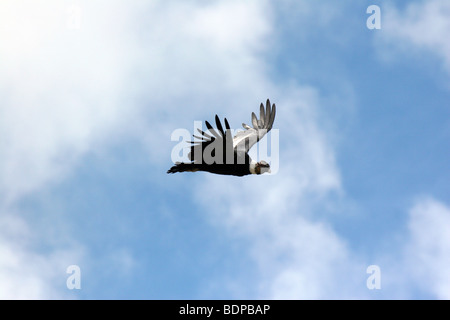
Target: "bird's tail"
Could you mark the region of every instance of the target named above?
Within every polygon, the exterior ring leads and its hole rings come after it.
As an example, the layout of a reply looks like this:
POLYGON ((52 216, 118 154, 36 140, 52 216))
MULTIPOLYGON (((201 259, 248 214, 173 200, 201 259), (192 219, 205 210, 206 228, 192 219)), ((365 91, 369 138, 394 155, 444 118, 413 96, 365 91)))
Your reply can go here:
POLYGON ((184 163, 180 162, 178 163, 177 163, 168 170, 167 173, 186 172, 195 172, 199 170, 198 166, 196 164, 192 163, 184 163))

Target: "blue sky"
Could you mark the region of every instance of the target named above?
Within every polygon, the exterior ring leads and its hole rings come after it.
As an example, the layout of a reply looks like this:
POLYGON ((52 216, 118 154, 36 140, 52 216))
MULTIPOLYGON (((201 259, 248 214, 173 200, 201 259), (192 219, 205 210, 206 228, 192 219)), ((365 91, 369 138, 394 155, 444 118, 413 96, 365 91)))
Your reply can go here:
POLYGON ((268 1, 54 1, 39 3, 32 1, 3 1, 0 5, 0 298, 25 299, 450 299, 450 172, 448 167, 450 130, 450 48, 448 41, 450 6, 448 1, 268 1), (213 120, 215 114, 227 118, 235 130, 268 98, 278 106, 274 127, 279 130, 279 169, 275 174, 238 178, 199 173, 165 174, 172 164, 171 150, 178 143, 171 140, 171 133, 178 128, 192 130, 195 121, 213 120), (374 3, 381 9, 381 29, 368 30, 366 8, 374 3), (81 289, 67 288, 68 266, 79 265, 81 289), (367 267, 379 266, 381 288, 369 289, 367 267))

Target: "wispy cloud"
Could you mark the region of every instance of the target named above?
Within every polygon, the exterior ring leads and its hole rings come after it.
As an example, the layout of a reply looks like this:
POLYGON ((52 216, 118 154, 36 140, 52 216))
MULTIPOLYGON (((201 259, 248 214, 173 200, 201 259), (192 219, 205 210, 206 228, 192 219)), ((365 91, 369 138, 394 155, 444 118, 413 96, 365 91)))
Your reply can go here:
POLYGON ((448 267, 450 264, 450 208, 445 204, 431 197, 427 197, 417 201, 409 212, 409 221, 408 226, 410 237, 405 250, 406 255, 405 270, 409 270, 412 279, 421 289, 439 299, 450 299, 450 271, 448 267))
POLYGON ((63 248, 54 248, 48 252, 42 251, 34 244, 36 237, 42 237, 42 234, 36 234, 22 218, 3 212, 0 218, 0 299, 50 299, 73 298, 75 297, 72 293, 66 286, 66 280, 69 275, 66 272, 68 266, 77 263, 81 263, 84 258, 82 253, 83 249, 77 245, 66 246, 63 248))
MULTIPOLYGON (((430 1, 422 1, 409 3, 405 8, 401 10, 390 4, 383 5, 383 32, 379 32, 381 43, 388 44, 401 54, 406 54, 426 52, 433 54, 440 59, 445 70, 450 74, 450 45, 447 39, 448 30, 450 29, 450 2, 443 0, 434 0, 430 1)), ((381 55, 387 48, 382 45, 380 52, 381 55)))

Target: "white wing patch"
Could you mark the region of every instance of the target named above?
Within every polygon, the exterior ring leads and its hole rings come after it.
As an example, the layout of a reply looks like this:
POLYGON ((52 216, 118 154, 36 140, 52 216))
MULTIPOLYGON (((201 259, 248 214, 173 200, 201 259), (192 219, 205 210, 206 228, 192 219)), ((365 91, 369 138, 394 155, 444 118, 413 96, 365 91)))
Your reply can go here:
POLYGON ((255 113, 252 113, 252 122, 253 128, 248 125, 244 123, 242 125, 245 131, 241 131, 236 134, 233 139, 233 148, 247 152, 251 149, 252 146, 265 136, 267 132, 271 130, 274 120, 276 112, 276 107, 274 103, 271 108, 270 100, 268 98, 266 102, 266 107, 264 111, 264 106, 261 102, 260 109, 260 119, 257 119, 255 113))

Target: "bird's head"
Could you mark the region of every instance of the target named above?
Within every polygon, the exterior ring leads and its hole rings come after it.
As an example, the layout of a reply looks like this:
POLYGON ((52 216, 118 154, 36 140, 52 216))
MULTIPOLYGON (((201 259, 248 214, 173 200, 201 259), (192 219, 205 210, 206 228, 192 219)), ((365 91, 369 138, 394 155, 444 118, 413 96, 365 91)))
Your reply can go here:
POLYGON ((261 161, 259 162, 253 163, 251 166, 251 172, 258 175, 265 173, 271 173, 270 166, 267 162, 263 161, 261 161))

